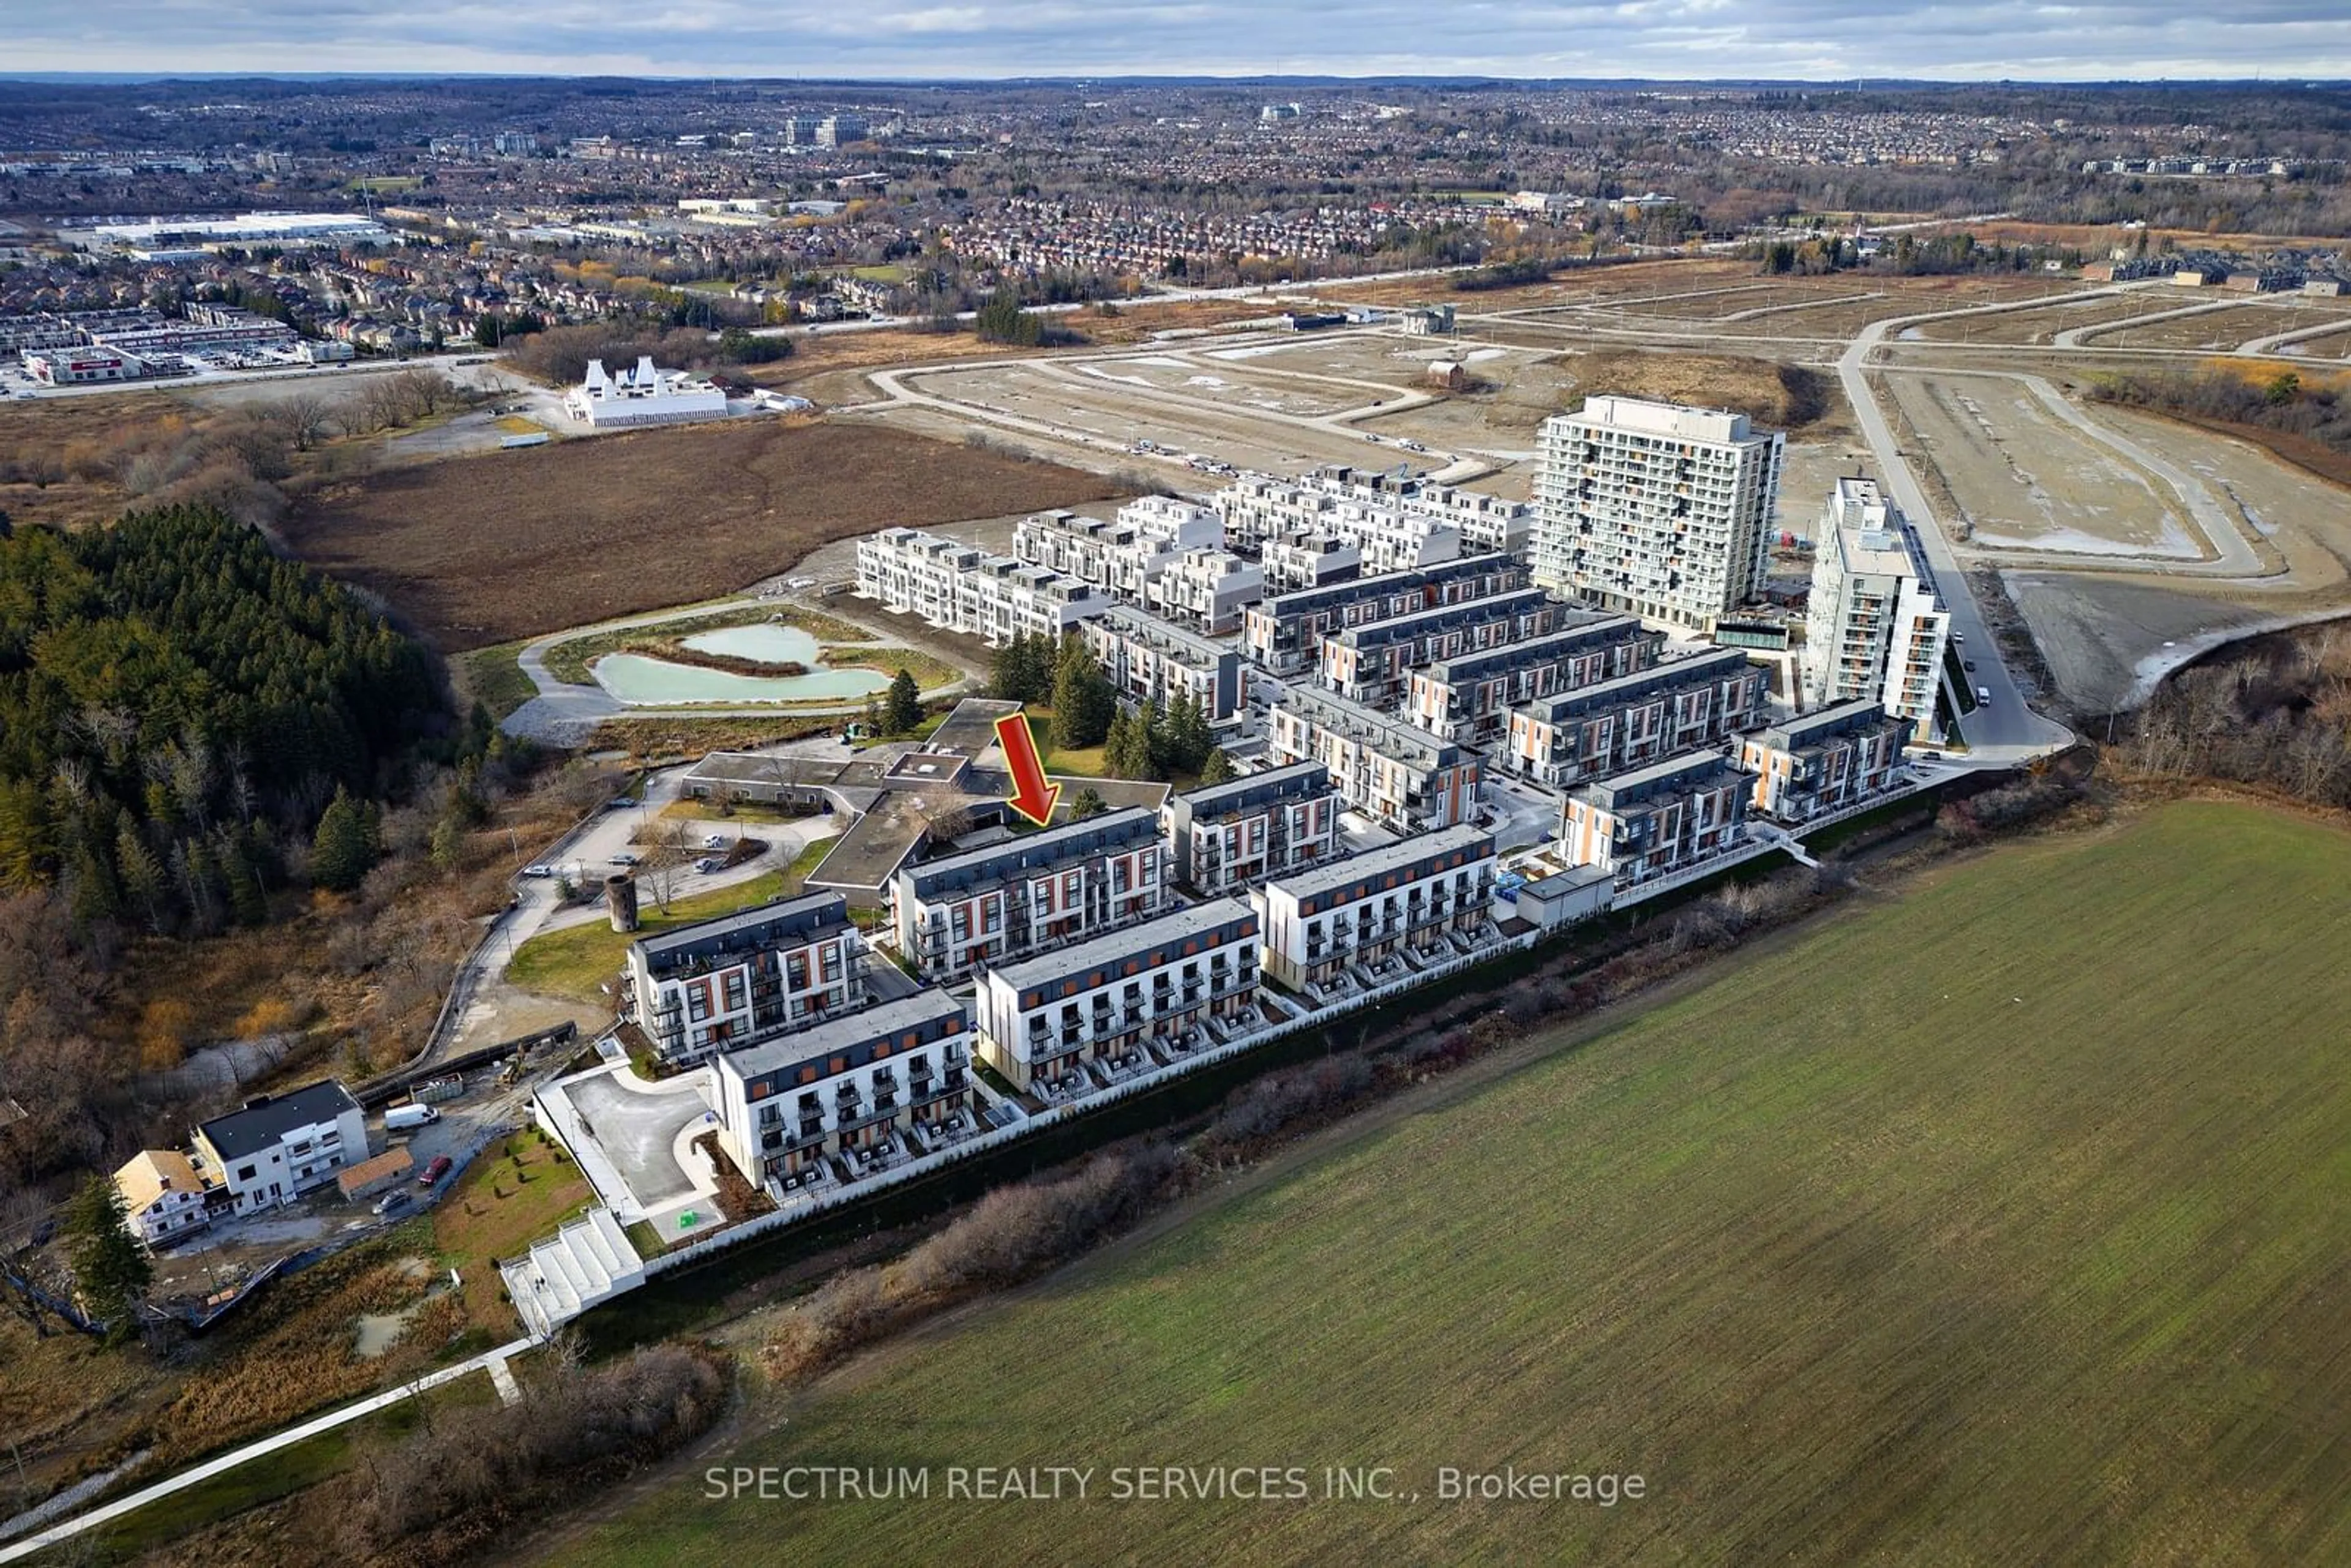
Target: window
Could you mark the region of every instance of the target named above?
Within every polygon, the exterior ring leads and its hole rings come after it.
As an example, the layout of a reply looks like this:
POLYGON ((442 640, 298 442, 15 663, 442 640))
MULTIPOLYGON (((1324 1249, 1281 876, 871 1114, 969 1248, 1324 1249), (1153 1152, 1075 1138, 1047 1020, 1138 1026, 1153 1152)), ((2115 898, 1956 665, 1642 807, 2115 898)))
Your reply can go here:
POLYGON ((254 1180, 256 1175, 256 1166, 252 1163, 237 1167, 236 1179, 241 1182, 248 1182, 254 1180))

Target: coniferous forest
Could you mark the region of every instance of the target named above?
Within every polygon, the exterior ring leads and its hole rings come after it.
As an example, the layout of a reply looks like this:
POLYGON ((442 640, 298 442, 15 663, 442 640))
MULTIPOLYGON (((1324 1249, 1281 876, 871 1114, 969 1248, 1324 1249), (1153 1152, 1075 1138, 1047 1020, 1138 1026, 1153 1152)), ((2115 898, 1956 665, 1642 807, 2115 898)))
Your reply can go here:
POLYGON ((419 737, 444 728, 443 700, 431 657, 346 588, 274 553, 262 535, 210 508, 133 513, 111 528, 71 534, 31 528, 0 538, 0 888, 61 888, 77 922, 108 917, 160 930, 261 919, 263 894, 340 792, 362 802, 384 793, 419 737))

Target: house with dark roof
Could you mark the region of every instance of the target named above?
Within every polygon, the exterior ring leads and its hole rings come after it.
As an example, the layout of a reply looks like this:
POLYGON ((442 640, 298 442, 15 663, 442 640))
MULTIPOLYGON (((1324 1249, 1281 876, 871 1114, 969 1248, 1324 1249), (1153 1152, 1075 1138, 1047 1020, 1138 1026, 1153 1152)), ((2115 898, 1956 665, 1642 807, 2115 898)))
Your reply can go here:
POLYGON ((263 1095, 247 1101, 242 1109, 198 1125, 192 1139, 195 1161, 208 1186, 226 1194, 225 1206, 239 1216, 293 1202, 302 1193, 334 1181, 337 1171, 367 1159, 369 1149, 364 1113, 340 1082, 329 1079, 277 1096, 263 1095))

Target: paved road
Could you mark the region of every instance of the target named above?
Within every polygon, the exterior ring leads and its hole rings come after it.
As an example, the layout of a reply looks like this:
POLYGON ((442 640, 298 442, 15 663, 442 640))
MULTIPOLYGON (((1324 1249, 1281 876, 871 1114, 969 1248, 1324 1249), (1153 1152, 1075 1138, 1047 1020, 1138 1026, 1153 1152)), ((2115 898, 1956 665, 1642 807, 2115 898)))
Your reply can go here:
POLYGON ((1939 522, 1935 517, 1866 378, 1867 363, 1887 332, 1942 315, 1969 314, 2013 307, 1976 307, 1970 309, 1872 321, 1850 341, 1836 363, 1842 386, 1896 504, 1913 523, 1936 580, 1963 656, 1977 664, 1971 679, 1990 691, 1991 700, 1962 716, 1961 725, 1970 747, 1980 754, 2035 753, 2064 745, 2073 737, 2067 728, 2032 711, 2025 704, 1939 522))
POLYGON ((519 1339, 454 1366, 444 1369, 217 1457, 127 1496, 0 1548, 0 1565, 25 1558, 223 1473, 473 1373, 504 1365, 506 1359, 530 1348, 531 1340, 519 1339))

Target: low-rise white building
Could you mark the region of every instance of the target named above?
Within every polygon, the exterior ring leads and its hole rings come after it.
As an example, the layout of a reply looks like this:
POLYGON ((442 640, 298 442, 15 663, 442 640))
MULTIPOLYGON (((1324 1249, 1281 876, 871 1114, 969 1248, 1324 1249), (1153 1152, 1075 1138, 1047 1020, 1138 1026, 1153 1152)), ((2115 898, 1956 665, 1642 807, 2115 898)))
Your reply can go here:
POLYGON ((1211 510, 1174 497, 1152 496, 1126 505, 1111 519, 1089 517, 1067 510, 1032 514, 1016 527, 1013 554, 1024 562, 1053 570, 1103 590, 1125 603, 1145 604, 1151 580, 1186 550, 1222 549, 1222 523, 1211 510))
POLYGON ((141 1241, 151 1249, 168 1244, 208 1225, 211 1217, 204 1185, 188 1156, 175 1150, 144 1150, 119 1168, 113 1175, 114 1186, 121 1197, 130 1225, 141 1241))
POLYGON ((1213 896, 1301 866, 1327 861, 1338 852, 1342 800, 1325 768, 1319 762, 1301 762, 1174 794, 1163 809, 1175 879, 1202 896, 1213 896))
POLYGON ((583 384, 568 394, 564 405, 571 417, 598 429, 648 427, 702 422, 726 417, 726 396, 718 388, 697 381, 687 372, 658 371, 650 356, 641 356, 635 367, 611 375, 600 360, 590 360, 583 384))
POLYGON ((1871 697, 1860 697, 1762 729, 1741 742, 1741 765, 1754 773, 1753 809, 1780 822, 1793 826, 1891 797, 1909 781, 1903 765, 1903 749, 1912 735, 1910 719, 1888 713, 1871 697))
POLYGON ((370 1150, 362 1109, 340 1082, 329 1079, 278 1095, 250 1098, 241 1110, 198 1125, 193 1138, 193 1153, 205 1182, 227 1191, 226 1207, 239 1216, 291 1203, 302 1193, 332 1182, 338 1170, 368 1157, 370 1150))
POLYGON ((1082 1072, 1085 1061, 1119 1058, 1249 1006, 1258 978, 1259 915, 1241 899, 1226 899, 1176 910, 1148 921, 992 970, 981 983, 976 1000, 980 1051, 988 1063, 1022 1090, 1082 1072))
POLYGON ((865 945, 840 893, 816 893, 790 898, 640 938, 630 946, 627 960, 628 987, 634 1019, 665 1061, 686 1063, 748 1045, 864 1005, 867 998, 865 945))
POLYGON ((1162 565, 1146 585, 1146 600, 1153 612, 1167 620, 1212 636, 1239 631, 1245 608, 1264 599, 1264 580, 1260 568, 1220 549, 1184 550, 1162 565))
POLYGON ((1491 918, 1495 884, 1495 854, 1492 835, 1469 826, 1458 826, 1404 839, 1396 842, 1269 880, 1249 896, 1264 918, 1264 965, 1268 977, 1295 990, 1325 984, 1349 965, 1376 966, 1405 948, 1422 953, 1444 949, 1451 938, 1473 940, 1491 918))
POLYGON ((964 1006, 943 991, 925 989, 717 1058, 715 1067, 718 1142, 744 1175, 757 1184, 792 1178, 832 1155, 870 1148, 904 1128, 923 1128, 971 1105, 969 1035, 964 1006))
POLYGON ((885 529, 857 541, 857 591, 893 611, 914 614, 933 625, 975 636, 998 647, 1022 633, 1060 639, 1087 619, 1108 611, 1114 601, 1108 591, 1048 569, 987 552, 937 535, 903 528, 885 529))
POLYGON ((1363 552, 1356 545, 1329 534, 1300 532, 1264 540, 1260 543, 1259 563, 1263 573, 1267 593, 1277 594, 1352 580, 1363 575, 1363 552))
POLYGON ((1225 521, 1228 538, 1255 543, 1301 531, 1337 536, 1363 548, 1365 571, 1376 572, 1433 563, 1462 554, 1521 552, 1527 548, 1534 524, 1531 506, 1405 474, 1391 474, 1332 464, 1294 481, 1250 472, 1209 499, 1225 521))

